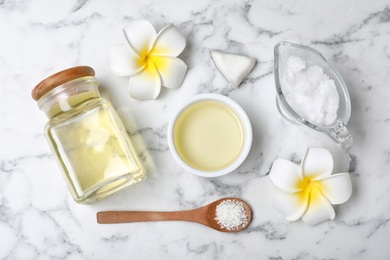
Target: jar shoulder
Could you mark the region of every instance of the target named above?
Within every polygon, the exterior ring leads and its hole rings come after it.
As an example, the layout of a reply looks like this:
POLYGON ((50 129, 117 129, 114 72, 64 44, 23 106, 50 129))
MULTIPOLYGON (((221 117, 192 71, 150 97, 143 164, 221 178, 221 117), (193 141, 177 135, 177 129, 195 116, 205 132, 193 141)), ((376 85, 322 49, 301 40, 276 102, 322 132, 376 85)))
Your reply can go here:
POLYGON ((47 134, 51 128, 56 126, 73 122, 82 120, 89 116, 87 114, 91 114, 95 111, 104 111, 107 113, 115 115, 115 111, 110 101, 104 98, 95 98, 93 99, 87 100, 70 110, 62 113, 50 119, 46 124, 45 129, 45 133, 47 134))

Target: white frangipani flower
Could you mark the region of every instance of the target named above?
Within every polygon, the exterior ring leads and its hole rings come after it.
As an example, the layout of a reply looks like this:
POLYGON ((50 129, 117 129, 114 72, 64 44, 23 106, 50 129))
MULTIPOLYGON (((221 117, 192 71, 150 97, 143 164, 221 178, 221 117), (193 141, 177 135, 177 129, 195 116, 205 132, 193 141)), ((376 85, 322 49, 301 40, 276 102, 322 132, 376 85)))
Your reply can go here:
POLYGON ((335 212, 331 204, 341 204, 347 201, 350 197, 352 193, 352 185, 349 173, 340 173, 332 175, 333 165, 333 159, 331 154, 328 150, 318 147, 310 147, 307 151, 302 161, 300 166, 287 160, 279 159, 275 160, 269 175, 272 182, 276 187, 284 192, 277 194, 273 201, 274 208, 278 211, 289 221, 294 221, 300 218, 308 225, 316 225, 326 220, 335 218, 335 212))
POLYGON ((186 40, 182 33, 175 26, 170 24, 165 27, 157 34, 153 26, 147 20, 135 20, 124 28, 124 33, 128 43, 127 45, 120 45, 112 46, 108 52, 109 66, 112 72, 119 76, 130 76, 129 87, 129 93, 131 97, 141 100, 154 99, 159 95, 162 86, 169 88, 178 88, 184 79, 187 69, 186 64, 181 60, 176 58, 184 49, 186 45, 186 40))

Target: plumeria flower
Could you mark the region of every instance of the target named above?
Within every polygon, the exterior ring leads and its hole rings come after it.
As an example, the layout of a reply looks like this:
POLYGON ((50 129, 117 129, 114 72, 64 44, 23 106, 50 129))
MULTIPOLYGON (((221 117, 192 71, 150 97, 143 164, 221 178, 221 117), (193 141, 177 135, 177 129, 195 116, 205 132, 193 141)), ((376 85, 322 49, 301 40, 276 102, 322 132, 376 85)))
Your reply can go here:
POLYGON ((278 211, 289 221, 294 221, 300 218, 308 225, 316 225, 326 220, 335 218, 335 212, 331 204, 341 204, 347 201, 350 197, 352 193, 352 185, 349 173, 340 173, 332 175, 333 165, 333 159, 331 154, 328 150, 318 147, 310 147, 307 151, 302 161, 300 166, 287 160, 279 159, 275 160, 269 175, 273 184, 283 192, 276 195, 273 201, 274 208, 278 211))
POLYGON ((153 26, 147 20, 135 20, 124 28, 124 33, 128 43, 129 44, 112 46, 108 52, 109 66, 112 72, 119 76, 130 76, 129 87, 129 93, 131 97, 141 100, 154 99, 159 95, 162 86, 169 88, 178 88, 183 81, 187 70, 186 64, 181 60, 176 58, 184 49, 186 45, 186 40, 182 33, 174 26, 170 24, 165 27, 157 34, 153 26))

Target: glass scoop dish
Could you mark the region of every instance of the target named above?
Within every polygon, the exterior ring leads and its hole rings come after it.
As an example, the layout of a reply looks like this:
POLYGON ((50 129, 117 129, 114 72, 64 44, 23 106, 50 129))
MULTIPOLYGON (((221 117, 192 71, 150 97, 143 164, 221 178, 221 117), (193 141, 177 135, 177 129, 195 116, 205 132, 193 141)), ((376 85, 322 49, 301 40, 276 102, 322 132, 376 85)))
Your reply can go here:
POLYGON ((289 122, 306 126, 310 128, 328 135, 344 149, 348 149, 352 145, 353 141, 352 137, 346 127, 351 115, 351 103, 347 87, 343 79, 330 62, 318 51, 307 46, 306 46, 283 41, 276 44, 274 48, 274 73, 276 90, 277 94, 276 103, 278 110, 283 117, 289 122), (290 56, 298 57, 304 60, 308 66, 313 66, 317 65, 323 69, 324 73, 328 75, 334 82, 339 96, 339 106, 337 112, 337 116, 333 123, 327 125, 323 124, 316 124, 311 122, 300 113, 293 109, 287 100, 282 87, 283 81, 281 77, 284 75, 286 68, 285 63, 290 56))

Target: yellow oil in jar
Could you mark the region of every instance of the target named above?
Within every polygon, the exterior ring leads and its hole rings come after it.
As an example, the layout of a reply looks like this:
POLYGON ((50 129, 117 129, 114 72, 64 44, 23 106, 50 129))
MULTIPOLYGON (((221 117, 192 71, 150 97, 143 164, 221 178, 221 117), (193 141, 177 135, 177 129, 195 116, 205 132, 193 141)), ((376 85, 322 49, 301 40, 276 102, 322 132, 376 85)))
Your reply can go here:
POLYGON ((99 98, 99 94, 93 91, 85 91, 87 92, 78 93, 78 94, 66 99, 62 100, 58 103, 51 107, 50 108, 46 113, 49 118, 51 118, 59 114, 69 110, 74 107, 81 103, 94 98, 99 98))
POLYGON ((241 153, 245 138, 242 126, 240 120, 231 108, 223 103, 216 101, 206 101, 208 100, 195 103, 183 111, 178 117, 173 130, 173 138, 174 144, 179 155, 187 164, 193 168, 204 171, 217 171, 225 168, 233 163, 241 153))
MULTIPOLYGON (((110 103, 103 99, 99 98, 95 98, 73 108, 69 111, 59 115, 54 119, 49 122, 46 128, 47 135, 51 142, 53 151, 55 152, 60 163, 65 172, 65 178, 69 188, 73 196, 77 202, 92 202, 103 198, 117 191, 142 180, 146 177, 144 170, 130 142, 122 124, 115 112, 110 103)), ((56 114, 58 107, 53 107, 54 110, 48 113, 56 114)), ((75 96, 68 99, 68 104, 72 103, 72 98, 81 98, 75 96)))

